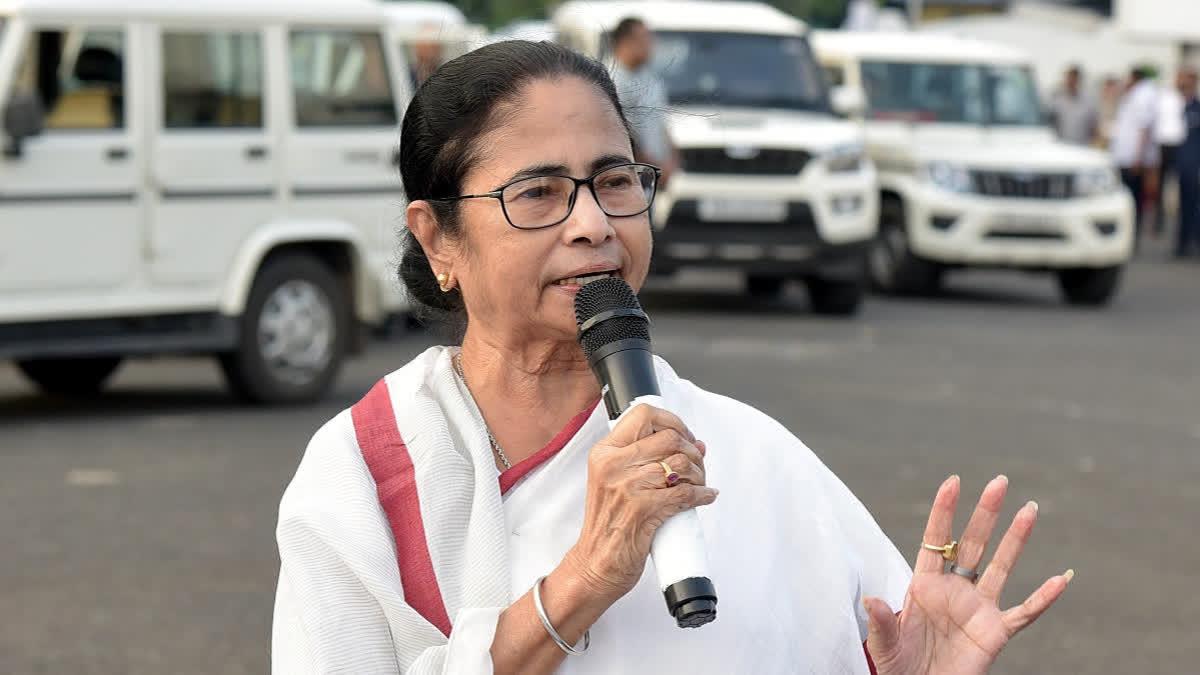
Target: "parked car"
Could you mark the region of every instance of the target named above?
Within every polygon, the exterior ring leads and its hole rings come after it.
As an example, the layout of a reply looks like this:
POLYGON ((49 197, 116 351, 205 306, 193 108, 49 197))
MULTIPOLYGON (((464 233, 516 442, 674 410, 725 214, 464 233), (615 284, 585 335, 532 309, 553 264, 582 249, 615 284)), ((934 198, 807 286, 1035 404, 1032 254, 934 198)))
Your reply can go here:
POLYGON ((928 34, 819 32, 813 42, 843 112, 864 124, 868 151, 878 167, 882 201, 879 237, 872 251, 870 268, 874 284, 885 292, 929 292, 936 290, 947 270, 971 267, 994 267, 1053 273, 1068 303, 1102 306, 1114 296, 1134 242, 1134 205, 1110 157, 1098 150, 1060 142, 1044 118, 1030 61, 1024 53, 998 44, 928 34))
POLYGON ((552 17, 559 41, 594 57, 609 58, 609 33, 627 16, 640 17, 655 34, 654 67, 665 82, 672 112, 667 116, 671 137, 681 153, 681 166, 656 202, 652 218, 655 228, 654 270, 665 274, 689 266, 734 268, 744 273, 752 295, 777 296, 790 278, 804 281, 816 312, 850 315, 858 309, 863 293, 866 251, 877 230, 878 194, 874 165, 864 155, 861 129, 833 115, 825 83, 809 45, 806 24, 768 5, 756 2, 581 0, 563 3, 552 17))
POLYGON ((410 95, 404 61, 376 0, 209 0, 199 3, 128 0, 116 4, 78 0, 0 0, 0 102, 4 107, 4 154, 0 162, 0 354, 49 393, 97 392, 124 358, 165 354, 216 355, 233 391, 252 401, 279 403, 316 399, 329 389, 346 354, 365 347, 366 328, 405 310, 407 304, 393 271, 403 195, 391 161, 401 112, 410 95))

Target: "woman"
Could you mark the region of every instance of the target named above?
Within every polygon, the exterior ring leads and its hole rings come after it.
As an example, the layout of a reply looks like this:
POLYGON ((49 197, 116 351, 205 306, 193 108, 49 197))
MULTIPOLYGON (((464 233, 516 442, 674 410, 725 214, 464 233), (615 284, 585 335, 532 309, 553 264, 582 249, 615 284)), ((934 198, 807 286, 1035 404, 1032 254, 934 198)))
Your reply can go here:
POLYGON ((399 162, 409 206, 402 276, 418 309, 451 329, 459 346, 431 348, 382 380, 367 397, 317 431, 281 504, 278 531, 281 567, 274 622, 273 655, 275 672, 424 673, 869 673, 984 673, 1010 637, 1033 621, 1063 592, 1071 573, 1051 578, 1021 607, 1001 612, 996 600, 1036 518, 1035 504, 1021 509, 991 563, 973 584, 1006 490, 1003 476, 989 483, 958 545, 949 545, 960 481, 950 477, 937 493, 918 560, 912 571, 857 499, 787 429, 749 406, 702 390, 657 361, 660 385, 675 414, 641 405, 609 430, 598 385, 577 344, 572 300, 583 282, 615 273, 637 290, 646 277, 652 245, 648 214, 658 171, 634 163, 629 132, 611 80, 600 65, 555 44, 512 41, 487 46, 447 63, 421 86, 404 117, 399 162), (665 518, 698 506, 720 601, 717 620, 699 629, 680 630, 668 615, 647 560, 652 535, 665 518))

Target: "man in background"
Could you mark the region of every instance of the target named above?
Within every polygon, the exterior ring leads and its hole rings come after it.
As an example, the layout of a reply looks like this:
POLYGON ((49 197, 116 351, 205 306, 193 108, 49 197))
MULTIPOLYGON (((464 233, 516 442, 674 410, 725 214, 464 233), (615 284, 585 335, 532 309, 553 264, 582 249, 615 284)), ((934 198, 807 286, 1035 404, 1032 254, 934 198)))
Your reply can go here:
POLYGON ((1122 180, 1132 194, 1135 202, 1135 248, 1141 237, 1142 227, 1141 214, 1148 188, 1153 189, 1148 180, 1159 162, 1157 145, 1154 138, 1154 131, 1159 112, 1158 99, 1158 89, 1143 68, 1134 68, 1131 72, 1126 90, 1118 105, 1113 125, 1110 151, 1121 172, 1122 180))
POLYGON ((1177 258, 1182 258, 1200 249, 1200 98, 1198 94, 1200 80, 1195 69, 1185 69, 1178 80, 1185 103, 1184 110, 1185 136, 1176 153, 1176 167, 1180 189, 1180 226, 1175 254, 1177 258))
POLYGON ((419 86, 442 65, 443 57, 442 45, 438 38, 438 27, 434 25, 422 26, 417 39, 412 44, 413 63, 410 67, 410 75, 414 91, 419 86))
POLYGON ((1051 100, 1051 111, 1054 121, 1054 125, 1060 137, 1066 142, 1079 145, 1090 145, 1094 143, 1098 131, 1099 113, 1096 101, 1082 90, 1082 72, 1079 66, 1073 65, 1066 71, 1062 85, 1054 94, 1051 100))
POLYGON ((641 19, 630 17, 620 21, 611 34, 613 56, 615 60, 612 76, 621 102, 634 133, 636 160, 663 168, 659 186, 664 188, 678 165, 678 153, 670 137, 666 122, 668 101, 665 83, 649 68, 654 46, 653 34, 641 19))
POLYGON ((1178 149, 1187 134, 1184 124, 1184 71, 1180 69, 1174 81, 1162 87, 1159 100, 1159 114, 1155 130, 1156 141, 1159 146, 1161 165, 1157 181, 1158 187, 1155 204, 1155 236, 1161 235, 1166 230, 1167 220, 1163 197, 1169 185, 1177 181, 1175 162, 1178 149))

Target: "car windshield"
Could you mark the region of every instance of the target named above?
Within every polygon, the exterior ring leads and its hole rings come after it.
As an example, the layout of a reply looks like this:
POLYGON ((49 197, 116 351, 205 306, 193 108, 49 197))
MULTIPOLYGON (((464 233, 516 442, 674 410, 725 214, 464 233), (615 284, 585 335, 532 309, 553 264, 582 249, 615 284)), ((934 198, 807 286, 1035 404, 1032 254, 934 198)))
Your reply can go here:
POLYGON ((821 72, 805 39, 798 36, 711 32, 664 32, 655 32, 654 69, 664 78, 670 103, 674 105, 713 105, 762 108, 781 108, 824 111, 829 108, 821 72))
POLYGON ((879 120, 895 119, 924 122, 1034 126, 1044 124, 1034 77, 1030 69, 1025 66, 867 61, 862 64, 862 79, 871 118, 879 120))

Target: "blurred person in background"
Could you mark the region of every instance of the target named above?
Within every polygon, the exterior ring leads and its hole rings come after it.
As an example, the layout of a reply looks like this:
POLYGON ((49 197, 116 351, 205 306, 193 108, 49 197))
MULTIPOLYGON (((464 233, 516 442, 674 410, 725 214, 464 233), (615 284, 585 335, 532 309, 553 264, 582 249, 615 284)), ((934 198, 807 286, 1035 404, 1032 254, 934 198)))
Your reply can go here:
POLYGON ((1179 146, 1184 141, 1186 134, 1184 119, 1183 70, 1177 73, 1174 80, 1161 87, 1159 102, 1159 114, 1155 129, 1155 137, 1159 147, 1161 162, 1156 181, 1158 187, 1156 191, 1154 231, 1156 237, 1165 232, 1168 220, 1163 197, 1172 183, 1177 184, 1176 157, 1179 146))
POLYGON ((659 187, 665 188, 679 164, 679 154, 670 136, 666 120, 668 101, 665 83, 651 68, 654 46, 654 35, 640 18, 628 17, 618 23, 611 35, 614 63, 612 74, 622 105, 633 128, 636 158, 640 161, 659 166, 662 170, 659 187))
POLYGON ((1180 194, 1180 225, 1175 252, 1176 257, 1182 258, 1200 250, 1200 94, 1198 90, 1199 79, 1195 69, 1185 69, 1180 74, 1179 83, 1184 102, 1185 137, 1176 154, 1176 169, 1178 177, 1180 194))
POLYGON ((1061 87, 1053 94, 1050 104, 1054 125, 1059 135, 1064 141, 1080 145, 1090 145, 1095 142, 1098 130, 1099 112, 1095 99, 1084 91, 1082 85, 1082 71, 1078 65, 1073 65, 1066 71, 1061 87))
POLYGON ((876 0, 850 0, 848 5, 846 18, 842 26, 842 30, 857 31, 872 30, 876 28, 878 20, 879 10, 876 0))
POLYGON ((443 59, 443 48, 441 43, 438 39, 438 28, 432 24, 422 27, 418 39, 412 44, 413 62, 410 68, 410 75, 414 90, 418 87, 442 65, 443 59))
POLYGON ((1105 77, 1100 86, 1098 97, 1098 114, 1097 137, 1095 141, 1096 148, 1109 149, 1111 145, 1113 124, 1115 120, 1116 114, 1122 95, 1122 87, 1119 79, 1111 75, 1105 77))
POLYGON ((1152 171, 1159 165, 1159 154, 1154 135, 1159 113, 1159 90, 1143 67, 1135 67, 1131 71, 1125 90, 1118 105, 1113 123, 1110 151, 1121 172, 1122 180, 1132 194, 1135 204, 1135 249, 1140 241, 1142 230, 1142 215, 1148 193, 1156 187, 1152 183, 1152 171))
POLYGON ((1008 489, 1003 475, 990 480, 958 541, 953 521, 962 486, 954 475, 937 491, 912 570, 857 497, 791 432, 761 411, 688 382, 656 356, 655 371, 663 396, 680 415, 647 405, 636 406, 612 426, 579 339, 573 302, 583 286, 615 275, 636 292, 648 276, 657 167, 635 163, 632 140, 613 82, 603 65, 556 43, 508 41, 481 48, 444 64, 415 94, 403 118, 398 162, 408 203, 400 274, 415 312, 442 328, 449 344, 431 347, 382 379, 362 400, 318 429, 281 501, 277 533, 280 561, 271 650, 273 672, 290 675, 314 672, 435 674, 770 673, 969 675, 987 672, 1006 644, 1060 598, 1074 572, 1053 576, 1022 603, 1004 611, 997 604, 1038 518, 1036 502, 1020 507, 988 564, 982 564, 1008 489), (721 608, 715 623, 684 631, 665 612, 663 593, 647 563, 658 526, 683 510, 712 505, 699 513, 721 608))

